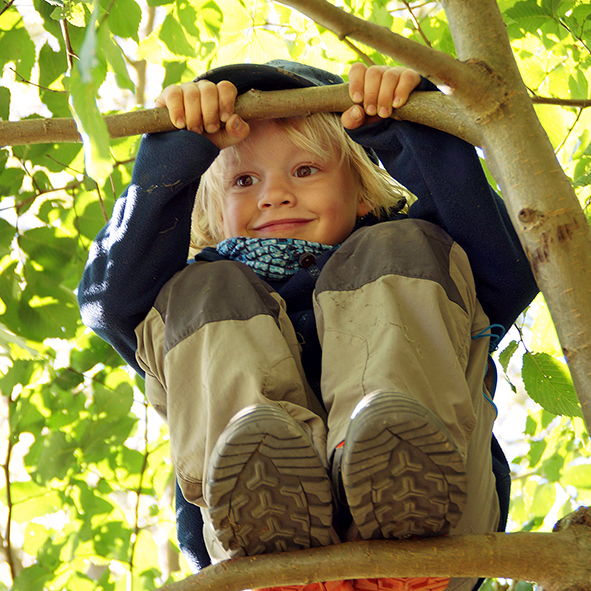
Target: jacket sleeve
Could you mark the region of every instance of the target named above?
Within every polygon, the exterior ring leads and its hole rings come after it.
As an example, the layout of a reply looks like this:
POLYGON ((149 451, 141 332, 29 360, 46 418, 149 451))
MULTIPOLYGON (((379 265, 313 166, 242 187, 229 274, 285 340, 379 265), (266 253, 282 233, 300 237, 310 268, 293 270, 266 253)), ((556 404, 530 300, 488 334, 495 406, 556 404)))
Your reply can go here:
POLYGON ((126 362, 143 376, 143 372, 136 362, 135 355, 137 345, 134 329, 150 310, 162 286, 177 272, 187 264, 190 239, 191 217, 195 194, 201 176, 220 151, 208 140, 195 133, 184 131, 144 135, 135 163, 130 185, 116 202, 110 220, 93 242, 78 291, 78 299, 83 322, 116 349, 126 362))
POLYGON ((477 296, 492 324, 501 324, 506 332, 535 296, 538 289, 529 264, 502 200, 489 185, 475 150, 471 145, 451 135, 419 124, 387 120, 372 124, 351 132, 353 139, 365 146, 373 148, 389 173, 419 198, 409 209, 409 217, 426 220, 441 226, 467 253, 475 279, 477 296))

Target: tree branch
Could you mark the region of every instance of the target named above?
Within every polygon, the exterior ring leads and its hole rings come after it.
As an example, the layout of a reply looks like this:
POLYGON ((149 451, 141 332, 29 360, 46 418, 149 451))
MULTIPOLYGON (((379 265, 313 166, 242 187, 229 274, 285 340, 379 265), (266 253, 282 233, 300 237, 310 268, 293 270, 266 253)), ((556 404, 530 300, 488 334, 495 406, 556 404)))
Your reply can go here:
MULTIPOLYGON (((248 120, 304 115, 316 112, 342 112, 354 104, 349 97, 347 84, 268 92, 252 91, 240 96, 236 103, 236 112, 248 120)), ((480 142, 477 129, 446 96, 437 92, 412 93, 407 105, 394 111, 393 117, 399 120, 407 120, 425 124, 459 136, 476 145, 480 142)), ((0 122, 0 146, 41 143, 68 142, 82 142, 74 121, 70 118, 40 119, 12 122, 0 122)), ((116 138, 139 134, 176 130, 171 122, 166 107, 106 116, 105 120, 111 137, 116 138)))
POLYGON ((228 560, 206 568, 198 574, 164 587, 159 591, 235 591, 265 587, 309 584, 314 582, 363 578, 410 577, 500 577, 538 582, 547 591, 589 591, 591 578, 591 512, 589 508, 581 508, 557 524, 554 533, 530 533, 467 535, 414 540, 354 542, 296 552, 265 555, 228 560))
POLYGON ((542 97, 535 94, 532 98, 532 102, 535 104, 547 104, 551 105, 568 107, 579 108, 586 108, 591 107, 591 99, 564 99, 549 97, 542 97))
MULTIPOLYGON (((342 112, 353 104, 349 98, 346 84, 332 86, 271 92, 252 91, 238 98, 236 110, 243 118, 254 119, 307 115, 313 112, 342 112)), ((446 96, 437 92, 412 93, 407 105, 393 112, 392 118, 424 124, 457 136, 475 145, 481 145, 480 130, 446 96)), ((13 122, 0 120, 0 146, 48 143, 78 143, 82 141, 72 118, 40 118, 13 122)), ((118 138, 141 134, 176 130, 165 107, 104 116, 111 138, 118 138)), ((534 96, 532 102, 538 104, 550 104, 583 108, 591 106, 591 100, 570 100, 534 96)))
POLYGON ((492 78, 484 63, 471 59, 463 63, 446 54, 399 35, 382 26, 361 19, 337 7, 325 0, 281 0, 282 4, 292 7, 334 33, 341 39, 348 37, 365 44, 413 69, 440 85, 447 86, 455 92, 461 88, 463 104, 468 105, 473 100, 486 102, 492 111, 502 101, 505 91, 504 86, 499 79, 492 78))

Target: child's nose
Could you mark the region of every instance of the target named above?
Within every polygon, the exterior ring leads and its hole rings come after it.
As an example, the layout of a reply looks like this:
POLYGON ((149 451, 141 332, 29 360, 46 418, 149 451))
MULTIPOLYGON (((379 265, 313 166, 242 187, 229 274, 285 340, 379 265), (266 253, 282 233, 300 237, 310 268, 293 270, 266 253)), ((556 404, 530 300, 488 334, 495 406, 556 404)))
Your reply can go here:
POLYGON ((295 196, 285 179, 278 175, 268 177, 264 182, 264 186, 259 203, 259 207, 262 209, 284 205, 292 205, 295 201, 295 196))

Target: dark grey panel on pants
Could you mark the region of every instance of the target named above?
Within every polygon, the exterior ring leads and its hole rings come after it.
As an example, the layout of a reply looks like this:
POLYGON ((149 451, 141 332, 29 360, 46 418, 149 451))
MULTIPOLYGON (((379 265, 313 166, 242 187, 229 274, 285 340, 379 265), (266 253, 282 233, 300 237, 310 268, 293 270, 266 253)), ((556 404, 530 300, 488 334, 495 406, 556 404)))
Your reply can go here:
POLYGON ((316 291, 318 295, 325 291, 348 291, 357 289, 386 275, 394 275, 434 281, 443 287, 448 298, 466 311, 467 307, 449 273, 450 263, 450 252, 454 241, 445 231, 433 224, 420 220, 407 219, 383 223, 360 229, 347 239, 339 249, 334 253, 321 274, 316 286, 316 291))
POLYGON ((270 315, 278 322, 280 305, 272 295, 273 289, 244 264, 231 261, 217 261, 215 262, 195 262, 173 277, 162 289, 155 303, 155 307, 161 315, 166 327, 166 341, 164 354, 208 323, 226 320, 247 320, 262 314, 270 315), (170 306, 169 301, 174 301, 176 306, 170 306))

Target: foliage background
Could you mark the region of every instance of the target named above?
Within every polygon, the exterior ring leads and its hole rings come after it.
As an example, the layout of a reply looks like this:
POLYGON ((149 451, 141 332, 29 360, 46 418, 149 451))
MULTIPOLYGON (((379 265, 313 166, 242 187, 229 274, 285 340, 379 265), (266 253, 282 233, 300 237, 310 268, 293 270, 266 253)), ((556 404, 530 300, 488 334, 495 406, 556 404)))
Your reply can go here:
MULTIPOLYGON (((384 58, 370 48, 349 43, 280 4, 251 0, 98 0, 93 3, 72 0, 4 0, 0 5, 0 119, 72 116, 92 139, 84 144, 38 145, 0 148, 0 466, 0 534, 4 555, 0 570, 0 590, 145 590, 190 574, 175 544, 172 484, 166 429, 146 404, 141 383, 112 349, 80 324, 75 293, 91 241, 109 217, 114 201, 129 181, 138 137, 108 142, 98 114, 151 105, 163 86, 189 80, 206 69, 222 64, 283 58, 309 63, 344 75, 352 62, 362 59, 384 64, 384 58)), ((505 444, 515 474, 510 530, 549 530, 556 519, 582 504, 591 504, 591 455, 579 408, 545 304, 540 296, 500 345, 497 355, 501 372, 497 434, 505 444)), ((582 101, 578 103, 537 105, 538 114, 591 221, 591 121, 590 96, 591 74, 591 1, 499 0, 521 73, 532 95, 582 101)), ((451 55, 454 49, 441 6, 435 2, 343 0, 342 8, 451 55)), ((487 581, 487 588, 507 587, 508 581, 487 581)))

